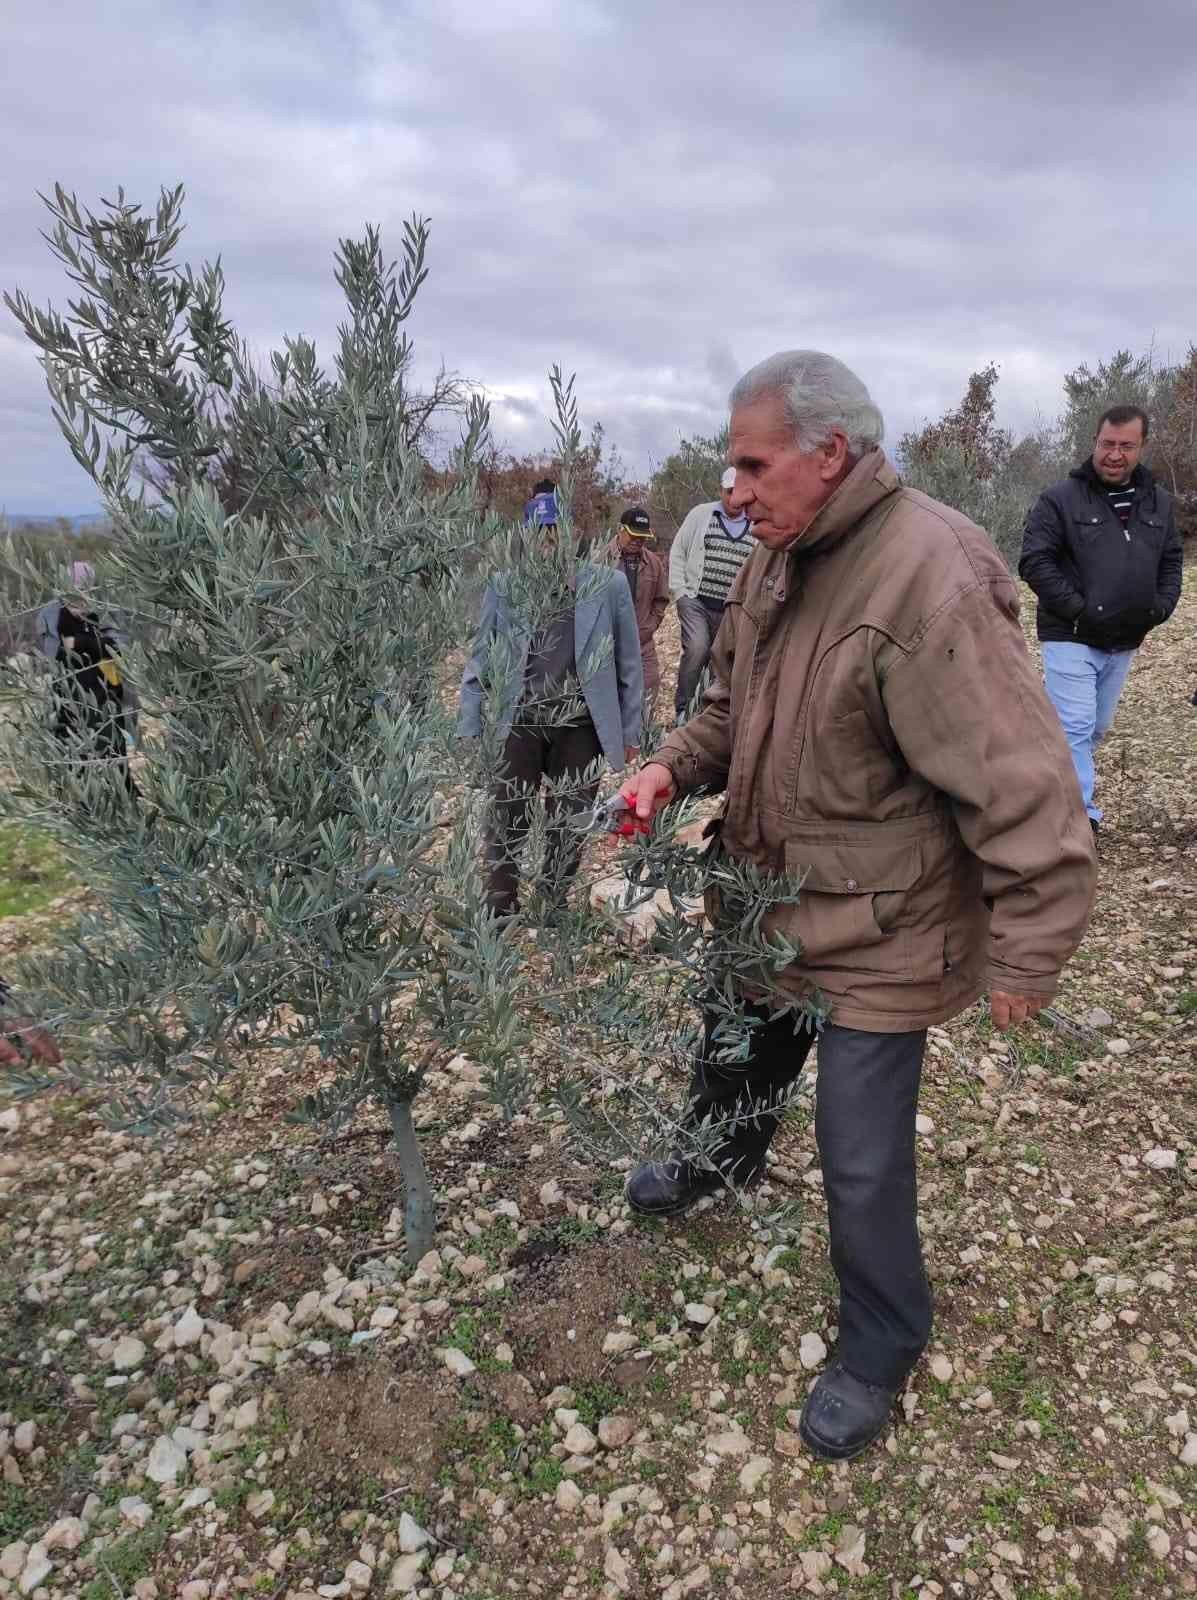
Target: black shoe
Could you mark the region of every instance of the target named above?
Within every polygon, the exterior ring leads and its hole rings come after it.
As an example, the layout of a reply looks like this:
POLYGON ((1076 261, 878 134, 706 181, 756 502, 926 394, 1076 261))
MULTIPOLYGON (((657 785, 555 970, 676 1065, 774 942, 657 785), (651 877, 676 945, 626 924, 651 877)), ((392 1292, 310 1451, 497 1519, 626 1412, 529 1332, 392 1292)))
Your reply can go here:
POLYGON ((887 1428, 896 1392, 864 1382, 852 1376, 837 1360, 820 1375, 804 1406, 800 1420, 800 1435, 810 1452, 821 1460, 839 1461, 851 1459, 866 1449, 887 1428))
POLYGON ((699 1168, 675 1151, 664 1161, 652 1161, 643 1163, 633 1171, 626 1186, 626 1199, 634 1211, 647 1216, 666 1216, 678 1214, 705 1195, 716 1193, 726 1188, 729 1182, 743 1181, 751 1184, 761 1169, 754 1169, 744 1181, 731 1174, 727 1177, 709 1168, 699 1168))
POLYGON ((1099 837, 1100 831, 1100 824, 1098 820, 1090 817, 1090 826, 1095 840, 1099 837))

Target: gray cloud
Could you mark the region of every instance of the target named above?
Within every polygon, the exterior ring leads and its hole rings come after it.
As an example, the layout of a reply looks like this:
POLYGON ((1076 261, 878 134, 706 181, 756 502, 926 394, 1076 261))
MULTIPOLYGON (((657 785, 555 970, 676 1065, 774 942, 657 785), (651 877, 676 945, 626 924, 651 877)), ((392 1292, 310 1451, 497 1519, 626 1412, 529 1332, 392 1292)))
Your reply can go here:
MULTIPOLYGON (((180 179, 188 183, 188 257, 223 255, 230 311, 257 350, 304 331, 329 353, 340 308, 331 270, 336 238, 377 220, 396 247, 401 220, 415 209, 433 217, 432 273, 412 326, 424 372, 444 363, 487 386, 498 431, 524 450, 549 441, 547 368, 575 369, 585 420, 601 420, 632 469, 660 459, 682 433, 714 430, 737 371, 778 347, 822 345, 856 364, 887 413, 890 437, 957 400, 969 371, 992 358, 1002 365, 1001 405, 1016 426, 1056 408, 1063 371, 1124 345, 1180 353, 1187 347, 1196 228, 1184 171, 1161 152, 1191 147, 1197 119, 1187 81, 1197 42, 1197 10, 1186 0, 1153 0, 1135 13, 1095 0, 1079 16, 1032 0, 975 8, 950 0, 758 0, 739 11, 627 0, 341 0, 340 4, 183 5, 181 0, 127 0, 118 8, 23 8, 6 39, 20 68, 1 108, 8 180, 0 200, 0 282, 63 304, 67 288, 37 233, 44 221, 34 192, 59 180, 92 202, 120 184, 143 201, 180 179)), ((0 503, 12 509, 84 509, 94 496, 53 428, 36 363, 8 321, 0 332, 0 503)))
MULTIPOLYGON (((1029 83, 1048 83, 1076 111, 1087 100, 1092 109, 1100 92, 1118 90, 1114 111, 1124 104, 1136 80, 1154 96, 1190 85, 1197 34, 1197 14, 1188 0, 1155 0, 1131 9, 1121 0, 1087 0, 1083 7, 1045 4, 1043 0, 1001 0, 1000 4, 954 5, 945 0, 843 0, 837 13, 846 24, 885 41, 888 47, 906 47, 922 61, 948 66, 957 76, 1001 78, 1002 84, 1016 90, 1029 83)), ((1101 138, 1100 118, 1092 115, 1083 125, 1090 140, 1101 138)))

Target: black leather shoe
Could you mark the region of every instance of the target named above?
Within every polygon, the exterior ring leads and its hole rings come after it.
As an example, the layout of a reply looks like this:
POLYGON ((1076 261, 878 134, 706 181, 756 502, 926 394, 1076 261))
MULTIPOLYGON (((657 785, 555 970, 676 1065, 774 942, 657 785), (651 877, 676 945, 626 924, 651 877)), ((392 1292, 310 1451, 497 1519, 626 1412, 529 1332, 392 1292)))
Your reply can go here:
POLYGON ((810 1452, 821 1460, 839 1461, 851 1459, 866 1449, 887 1428, 896 1392, 854 1378, 837 1360, 820 1375, 804 1406, 800 1420, 800 1435, 810 1452))
POLYGON ((666 1160, 643 1163, 633 1171, 626 1186, 626 1197, 633 1210, 645 1216, 666 1216, 678 1214, 702 1197, 725 1189, 729 1183, 752 1183, 760 1169, 753 1170, 745 1180, 734 1174, 727 1179, 709 1168, 700 1169, 675 1151, 666 1160))

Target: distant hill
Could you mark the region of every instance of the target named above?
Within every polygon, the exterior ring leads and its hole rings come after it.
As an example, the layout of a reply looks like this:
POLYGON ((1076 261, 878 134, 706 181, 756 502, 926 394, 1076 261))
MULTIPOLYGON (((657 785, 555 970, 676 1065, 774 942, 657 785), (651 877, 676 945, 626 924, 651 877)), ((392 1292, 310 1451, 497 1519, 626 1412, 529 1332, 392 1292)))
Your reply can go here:
POLYGON ((61 532, 68 530, 77 534, 83 531, 94 531, 95 525, 104 523, 107 519, 104 512, 53 515, 47 514, 0 510, 0 522, 6 522, 10 528, 39 529, 61 532))

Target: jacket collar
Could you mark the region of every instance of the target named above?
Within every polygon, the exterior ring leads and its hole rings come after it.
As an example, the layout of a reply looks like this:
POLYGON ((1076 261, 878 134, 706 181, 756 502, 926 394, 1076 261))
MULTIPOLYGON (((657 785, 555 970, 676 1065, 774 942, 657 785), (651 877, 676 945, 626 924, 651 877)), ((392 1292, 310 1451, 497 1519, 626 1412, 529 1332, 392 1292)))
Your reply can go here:
POLYGON ((877 505, 901 487, 900 479, 882 449, 875 447, 865 453, 842 481, 805 530, 787 549, 787 554, 804 557, 826 553, 852 532, 877 505))

